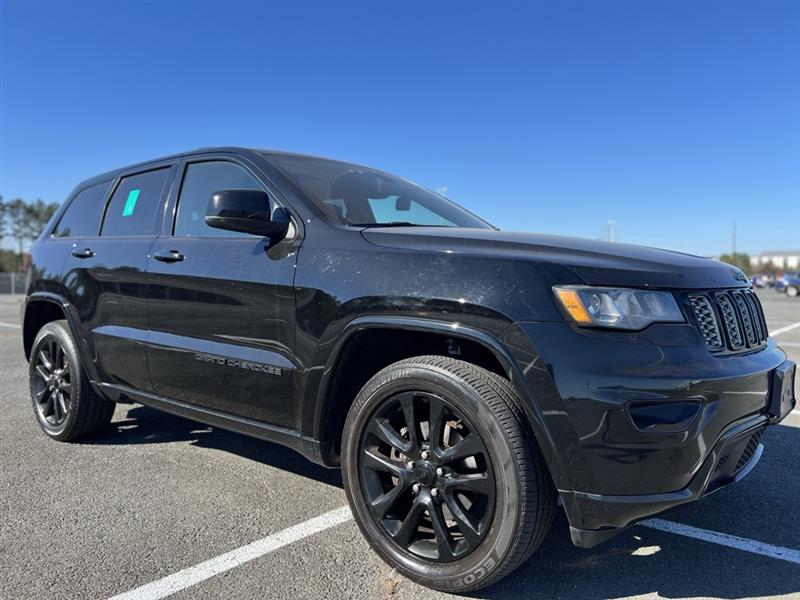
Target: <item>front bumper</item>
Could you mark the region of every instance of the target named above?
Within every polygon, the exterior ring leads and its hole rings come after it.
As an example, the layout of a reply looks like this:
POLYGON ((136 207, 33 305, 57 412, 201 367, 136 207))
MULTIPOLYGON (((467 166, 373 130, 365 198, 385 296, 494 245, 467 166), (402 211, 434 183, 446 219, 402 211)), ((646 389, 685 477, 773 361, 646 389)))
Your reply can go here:
POLYGON ((741 480, 753 469, 760 459, 764 448, 761 439, 768 421, 768 416, 760 415, 736 424, 730 428, 711 451, 700 469, 687 487, 675 492, 647 495, 605 495, 580 492, 562 492, 561 497, 570 522, 570 532, 573 543, 577 546, 588 548, 601 543, 642 519, 679 505, 694 501, 723 487, 741 480))
POLYGON ((552 447, 545 451, 569 520, 574 544, 587 547, 602 542, 635 522, 672 507, 692 501, 744 477, 758 462, 762 449, 760 439, 766 426, 779 420, 768 412, 775 371, 787 358, 771 339, 763 350, 747 354, 722 357, 711 356, 696 330, 688 325, 655 325, 642 332, 626 333, 578 329, 566 323, 521 323, 505 339, 525 377, 552 447), (690 402, 698 405, 697 415, 678 431, 644 431, 632 422, 631 407, 641 402, 666 405, 690 402))

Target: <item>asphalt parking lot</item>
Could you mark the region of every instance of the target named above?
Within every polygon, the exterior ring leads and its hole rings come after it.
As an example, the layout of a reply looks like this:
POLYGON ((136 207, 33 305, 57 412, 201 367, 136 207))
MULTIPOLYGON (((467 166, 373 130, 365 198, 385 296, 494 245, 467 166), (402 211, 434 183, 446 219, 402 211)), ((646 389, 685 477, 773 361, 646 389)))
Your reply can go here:
MULTIPOLYGON (((346 505, 339 473, 313 465, 288 449, 157 412, 138 405, 118 407, 110 430, 82 444, 50 442, 38 429, 30 404, 18 322, 20 297, 0 297, 0 598, 106 598, 134 590, 127 598, 163 597, 173 589, 175 598, 444 598, 393 573, 369 548, 345 510, 290 529, 346 505)), ((800 598, 800 413, 796 412, 766 434, 763 461, 744 481, 691 505, 660 515, 661 521, 634 527, 611 541, 588 551, 570 545, 566 521, 560 513, 549 539, 528 563, 496 586, 475 595, 482 598, 800 598)), ((794 360, 800 364, 800 300, 760 291, 771 332, 794 360)))

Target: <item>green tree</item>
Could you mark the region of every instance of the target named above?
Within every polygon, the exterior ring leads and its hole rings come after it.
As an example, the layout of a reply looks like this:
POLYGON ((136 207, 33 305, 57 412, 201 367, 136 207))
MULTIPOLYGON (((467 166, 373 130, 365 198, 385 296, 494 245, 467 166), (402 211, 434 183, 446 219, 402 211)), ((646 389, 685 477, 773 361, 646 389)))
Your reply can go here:
POLYGON ((750 258, 748 254, 744 253, 735 253, 731 254, 724 254, 720 256, 720 261, 738 267, 746 273, 751 273, 753 270, 750 264, 750 258))
POLYGON ((22 264, 22 257, 28 244, 36 239, 52 216, 59 204, 55 203, 46 203, 39 199, 32 203, 28 203, 20 198, 16 198, 4 205, 6 220, 10 226, 11 237, 15 240, 17 252, 17 270, 21 270, 22 264))

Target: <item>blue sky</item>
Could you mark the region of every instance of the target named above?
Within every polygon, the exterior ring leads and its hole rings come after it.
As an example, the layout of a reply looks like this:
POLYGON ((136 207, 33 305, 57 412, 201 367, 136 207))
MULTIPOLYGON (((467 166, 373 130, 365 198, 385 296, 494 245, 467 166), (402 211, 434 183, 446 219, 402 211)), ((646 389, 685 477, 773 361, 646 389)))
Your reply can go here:
POLYGON ((39 3, 6 1, 0 4, 2 87, 0 91, 0 194, 60 202, 79 180, 108 169, 165 154, 201 146, 231 144, 293 150, 355 161, 401 174, 431 188, 446 187, 448 195, 502 228, 603 238, 608 220, 615 220, 617 240, 711 255, 730 250, 732 222, 737 221, 740 251, 800 248, 800 3, 468 3, 374 5, 366 3, 39 3))

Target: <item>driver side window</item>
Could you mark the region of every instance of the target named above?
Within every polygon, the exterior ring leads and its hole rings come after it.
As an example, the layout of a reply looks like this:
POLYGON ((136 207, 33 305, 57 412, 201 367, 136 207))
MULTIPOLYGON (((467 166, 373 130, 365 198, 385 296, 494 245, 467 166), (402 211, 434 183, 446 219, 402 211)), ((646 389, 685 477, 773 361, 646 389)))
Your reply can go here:
POLYGON ((247 237, 248 234, 209 227, 204 219, 210 197, 215 192, 231 189, 264 190, 264 186, 242 167, 234 163, 226 161, 207 161, 188 164, 186 169, 177 205, 177 215, 174 228, 174 235, 185 237, 247 237))

